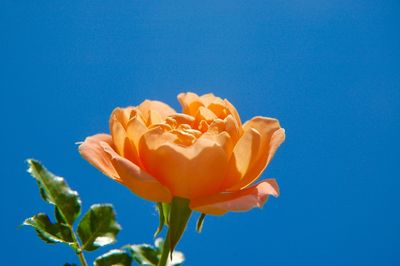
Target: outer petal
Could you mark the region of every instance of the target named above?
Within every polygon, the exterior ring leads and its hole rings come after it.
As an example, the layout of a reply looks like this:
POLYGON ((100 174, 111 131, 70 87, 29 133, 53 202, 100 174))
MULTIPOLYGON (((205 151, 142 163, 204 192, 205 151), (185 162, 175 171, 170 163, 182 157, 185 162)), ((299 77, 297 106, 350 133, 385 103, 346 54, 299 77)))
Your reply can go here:
POLYGON ((132 140, 136 148, 137 148, 139 141, 141 137, 147 130, 147 128, 143 121, 140 118, 136 117, 134 118, 133 118, 127 123, 126 132, 128 138, 132 140))
MULTIPOLYGON (((109 120, 111 134, 113 143, 116 151, 119 155, 126 158, 136 164, 140 166, 140 160, 138 156, 138 152, 134 142, 129 137, 127 133, 130 125, 135 121, 140 120, 140 119, 137 115, 137 109, 129 107, 127 108, 116 108, 112 113, 109 120)), ((146 126, 143 124, 144 128, 146 126)))
POLYGON ((110 135, 106 134, 99 134, 89 137, 87 137, 83 143, 79 147, 79 151, 82 157, 88 161, 88 162, 94 166, 104 174, 114 179, 118 179, 119 177, 114 168, 111 162, 108 157, 109 157, 100 144, 103 142, 107 144, 112 146, 112 139, 110 135))
POLYGON ((170 189, 173 195, 183 197, 190 199, 198 196, 209 195, 216 193, 220 190, 227 164, 227 156, 225 152, 228 146, 219 142, 229 141, 229 135, 225 134, 216 140, 207 135, 196 140, 192 145, 188 146, 177 144, 179 140, 177 136, 171 133, 165 132, 161 127, 157 127, 150 130, 144 134, 139 144, 140 156, 145 167, 152 175, 157 177, 162 183, 170 189))
POLYGON ((251 128, 246 130, 236 144, 233 150, 233 155, 230 160, 228 169, 224 183, 223 188, 229 188, 234 186, 244 177, 251 167, 254 161, 258 159, 258 156, 261 145, 261 137, 259 133, 255 129, 251 128))
POLYGON ((84 142, 80 145, 79 150, 83 157, 106 175, 128 187, 135 194, 145 199, 156 202, 170 202, 171 198, 171 195, 168 189, 163 186, 153 177, 128 160, 120 156, 114 151, 112 141, 110 136, 105 134, 99 134, 86 138, 84 142))
POLYGON ((270 118, 262 117, 254 117, 254 118, 246 122, 244 126, 245 131, 251 130, 255 130, 260 133, 261 138, 260 145, 256 156, 253 160, 246 173, 239 178, 241 180, 227 190, 233 191, 238 190, 249 185, 255 181, 261 174, 267 166, 270 161, 278 148, 285 138, 285 130, 280 127, 278 120, 270 118))
POLYGON ((221 215, 227 212, 232 211, 238 212, 243 211, 247 211, 255 207, 261 208, 267 200, 269 195, 272 195, 276 197, 279 195, 279 189, 277 184, 274 179, 268 179, 261 182, 254 186, 235 192, 221 193, 211 196, 193 199, 190 204, 190 208, 197 211, 207 214, 216 215, 221 215))
POLYGON ((115 146, 116 150, 121 156, 125 156, 125 146, 127 138, 125 129, 121 122, 113 117, 113 114, 110 120, 110 130, 113 142, 115 146))

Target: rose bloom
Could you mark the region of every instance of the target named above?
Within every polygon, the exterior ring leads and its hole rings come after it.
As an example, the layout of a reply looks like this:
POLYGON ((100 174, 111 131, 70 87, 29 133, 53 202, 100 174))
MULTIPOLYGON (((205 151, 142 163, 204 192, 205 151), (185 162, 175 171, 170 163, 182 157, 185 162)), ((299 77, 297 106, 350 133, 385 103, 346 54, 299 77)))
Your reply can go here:
POLYGON ((99 134, 86 138, 79 148, 81 155, 88 161, 106 175, 129 188, 134 194, 151 201, 169 203, 174 196, 190 200, 190 208, 206 214, 220 215, 230 211, 246 211, 254 207, 262 207, 269 195, 278 196, 279 192, 278 185, 274 179, 268 179, 254 184, 268 164, 279 146, 285 140, 285 131, 276 119, 258 116, 242 124, 238 112, 230 102, 210 94, 199 96, 193 93, 180 93, 178 98, 183 110, 180 114, 166 104, 158 101, 145 101, 136 107, 117 108, 112 112, 109 123, 111 134, 99 134))

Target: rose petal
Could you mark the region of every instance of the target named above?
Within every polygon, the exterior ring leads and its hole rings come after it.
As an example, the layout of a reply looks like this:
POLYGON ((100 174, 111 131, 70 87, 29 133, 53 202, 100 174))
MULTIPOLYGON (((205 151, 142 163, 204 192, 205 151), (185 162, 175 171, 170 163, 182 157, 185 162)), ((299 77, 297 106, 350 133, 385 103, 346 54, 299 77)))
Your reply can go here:
POLYGON ((156 119, 154 118, 158 115, 163 120, 168 116, 176 113, 176 111, 168 105, 164 103, 159 101, 154 101, 146 100, 138 106, 138 108, 143 116, 143 120, 145 121, 147 125, 151 124, 151 119, 156 119))
POLYGON ((126 154, 124 157, 128 159, 140 167, 142 167, 142 164, 139 155, 139 145, 138 147, 139 140, 144 133, 146 132, 147 128, 143 121, 142 120, 139 116, 133 118, 127 123, 126 130, 125 155, 126 154), (126 156, 129 155, 131 156, 126 156))
POLYGON ((87 160, 87 161, 98 169, 104 174, 114 179, 119 178, 111 162, 108 157, 107 153, 104 150, 100 144, 102 142, 106 143, 111 146, 113 145, 111 136, 107 134, 98 134, 93 136, 87 137, 83 143, 79 147, 79 151, 82 157, 87 160))
MULTIPOLYGON (((150 174, 157 176, 162 183, 170 189, 172 194, 178 196, 190 199, 198 196, 214 194, 219 191, 223 179, 227 164, 227 157, 225 153, 224 148, 219 145, 217 141, 209 139, 209 136, 197 139, 192 145, 188 146, 177 144, 178 136, 169 132, 165 132, 161 127, 157 127, 146 132, 141 139, 139 144, 140 156, 145 167, 150 174)), ((219 141, 223 141, 224 136, 220 136, 219 141)))
POLYGON ((237 122, 233 117, 234 116, 230 114, 224 119, 225 125, 225 129, 231 136, 235 144, 243 133, 243 129, 240 127, 239 126, 237 122))
POLYGON ((223 119, 229 114, 224 102, 223 101, 222 99, 218 99, 218 100, 209 104, 207 108, 213 112, 217 117, 223 119))
POLYGON ((213 112, 206 108, 201 106, 198 110, 196 116, 196 120, 199 121, 204 120, 208 122, 212 122, 213 120, 217 118, 217 117, 213 112))
POLYGON ((204 106, 208 108, 210 104, 214 103, 215 102, 221 102, 222 100, 221 98, 217 97, 212 93, 207 93, 209 94, 205 94, 201 96, 200 95, 200 99, 204 106))
POLYGON ((195 116, 198 110, 201 106, 204 106, 200 98, 197 94, 189 92, 190 93, 180 93, 177 97, 182 107, 182 112, 185 114, 192 115, 190 116, 195 116))
POLYGON ((145 124, 140 117, 135 117, 130 120, 127 125, 126 130, 127 137, 132 141, 136 149, 138 149, 138 147, 139 141, 141 137, 147 130, 147 128, 145 124))
POLYGON ((254 117, 254 118, 246 122, 244 126, 245 130, 253 129, 259 132, 261 138, 260 147, 258 153, 256 157, 253 161, 245 175, 241 177, 240 181, 231 187, 226 190, 233 191, 238 190, 247 186, 254 182, 259 177, 273 157, 276 151, 285 138, 285 130, 280 127, 278 120, 270 118, 262 117, 254 117))
POLYGON ((82 156, 106 175, 128 187, 135 194, 147 200, 158 202, 170 202, 172 197, 168 189, 160 184, 156 179, 141 169, 136 165, 128 160, 120 156, 114 151, 110 136, 105 134, 99 134, 94 136, 86 138, 83 144, 80 145, 79 150, 82 156))
POLYGON ((149 110, 148 115, 149 113, 148 121, 150 125, 162 123, 164 120, 161 114, 156 110, 149 110))
POLYGON ((236 120, 240 128, 242 125, 241 120, 239 114, 234 106, 226 99, 224 99, 224 102, 227 107, 229 111, 233 116, 236 120))
POLYGON ((230 133, 225 132, 217 133, 207 132, 203 134, 201 138, 206 138, 211 140, 217 144, 224 150, 226 157, 229 163, 229 160, 232 154, 234 146, 233 147, 234 144, 230 135, 228 134, 230 133))
POLYGON ((233 150, 233 154, 230 160, 228 169, 224 183, 223 187, 228 188, 237 184, 246 174, 249 170, 253 162, 258 158, 259 150, 261 146, 261 137, 259 133, 255 129, 249 128, 251 129, 246 130, 236 144, 233 150))
POLYGON ((136 112, 136 107, 128 106, 130 107, 122 108, 115 108, 112 112, 112 113, 110 117, 110 123, 111 125, 111 120, 115 120, 119 121, 122 125, 124 128, 131 117, 133 113, 134 115, 136 112))
POLYGON ((178 124, 185 124, 192 125, 195 119, 194 117, 186 114, 179 113, 175 114, 168 117, 172 119, 178 124))
POLYGON ((267 179, 251 187, 235 192, 225 192, 206 197, 198 198, 191 200, 190 207, 192 209, 206 214, 217 215, 221 215, 227 212, 232 211, 238 212, 243 211, 247 211, 255 207, 261 208, 267 200, 269 195, 272 195, 276 197, 279 195, 279 187, 274 179, 267 179))
MULTIPOLYGON (((113 113, 110 120, 110 129, 113 142, 116 152, 120 155, 130 160, 136 164, 140 166, 140 160, 138 156, 138 152, 134 143, 128 136, 127 131, 129 125, 133 119, 137 121, 136 116, 124 125, 121 121, 117 120, 118 116, 121 120, 122 119, 120 115, 117 115, 113 113)), ((122 113, 125 111, 126 114, 126 109, 119 109, 114 113, 122 113)))
POLYGON ((115 118, 111 118, 113 119, 110 119, 110 130, 113 142, 115 146, 118 153, 122 156, 124 156, 124 154, 126 139, 127 138, 125 129, 121 123, 117 120, 115 118))

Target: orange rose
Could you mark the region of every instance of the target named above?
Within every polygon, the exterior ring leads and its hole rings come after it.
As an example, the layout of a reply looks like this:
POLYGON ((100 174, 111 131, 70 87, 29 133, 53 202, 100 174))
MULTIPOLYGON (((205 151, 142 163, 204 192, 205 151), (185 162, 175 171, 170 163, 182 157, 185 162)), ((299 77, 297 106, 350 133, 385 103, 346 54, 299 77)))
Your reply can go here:
POLYGON ((177 96, 184 113, 178 113, 162 102, 146 100, 137 107, 117 108, 111 113, 110 124, 111 135, 99 134, 86 138, 79 148, 82 156, 106 175, 128 187, 132 192, 145 199, 156 202, 170 202, 174 196, 189 199, 191 209, 207 214, 220 215, 230 211, 245 211, 255 207, 261 207, 266 201, 269 195, 278 196, 278 185, 274 179, 268 179, 251 186, 257 180, 272 158, 276 150, 285 138, 285 131, 280 126, 278 120, 264 117, 255 117, 242 125, 238 112, 230 102, 210 94, 199 96, 193 93, 182 93, 177 96))

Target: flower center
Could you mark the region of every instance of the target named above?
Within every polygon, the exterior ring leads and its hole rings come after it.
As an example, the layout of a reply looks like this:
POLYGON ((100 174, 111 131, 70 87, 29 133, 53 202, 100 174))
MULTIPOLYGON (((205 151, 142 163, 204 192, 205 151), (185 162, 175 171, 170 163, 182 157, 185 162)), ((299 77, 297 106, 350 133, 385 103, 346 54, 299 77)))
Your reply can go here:
POLYGON ((165 119, 165 123, 168 127, 168 132, 174 134, 177 138, 175 143, 180 144, 186 146, 190 146, 204 133, 193 127, 195 120, 193 117, 183 114, 176 114, 171 116, 170 116, 165 119))

